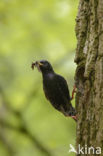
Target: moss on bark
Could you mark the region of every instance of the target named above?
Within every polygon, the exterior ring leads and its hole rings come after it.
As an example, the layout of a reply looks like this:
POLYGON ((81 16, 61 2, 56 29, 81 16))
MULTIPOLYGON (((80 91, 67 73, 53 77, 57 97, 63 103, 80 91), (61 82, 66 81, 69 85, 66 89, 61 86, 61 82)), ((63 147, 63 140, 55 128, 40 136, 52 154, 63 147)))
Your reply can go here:
MULTIPOLYGON (((77 67, 75 75, 75 81, 77 88, 76 102, 76 106, 78 114, 77 131, 77 143, 76 145, 80 144, 81 146, 85 146, 86 144, 89 148, 91 146, 96 147, 100 146, 103 152, 103 0, 80 0, 76 22, 76 26, 77 46, 75 60, 76 64, 77 62, 77 67)), ((79 156, 81 155, 83 154, 79 154, 79 156)), ((89 155, 91 154, 87 154, 85 155, 89 155)))

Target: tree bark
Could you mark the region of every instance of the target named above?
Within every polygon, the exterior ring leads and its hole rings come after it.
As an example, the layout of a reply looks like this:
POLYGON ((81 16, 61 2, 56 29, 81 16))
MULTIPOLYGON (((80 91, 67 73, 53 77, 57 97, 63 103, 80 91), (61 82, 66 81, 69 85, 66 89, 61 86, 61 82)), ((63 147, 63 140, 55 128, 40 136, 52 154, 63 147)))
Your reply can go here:
POLYGON ((79 143, 81 147, 84 147, 83 153, 77 154, 78 155, 89 155, 93 156, 97 154, 96 151, 98 146, 99 147, 101 148, 102 156, 103 154, 103 0, 80 0, 79 4, 78 13, 76 20, 76 26, 77 46, 75 60, 76 64, 77 62, 77 67, 75 75, 75 81, 77 89, 76 100, 76 106, 78 119, 77 126, 77 138, 76 142, 77 150, 77 152, 79 143), (95 153, 94 155, 92 150, 90 154, 88 154, 89 150, 88 148, 91 147, 91 146, 95 148, 95 153), (87 148, 86 150, 84 149, 87 148))

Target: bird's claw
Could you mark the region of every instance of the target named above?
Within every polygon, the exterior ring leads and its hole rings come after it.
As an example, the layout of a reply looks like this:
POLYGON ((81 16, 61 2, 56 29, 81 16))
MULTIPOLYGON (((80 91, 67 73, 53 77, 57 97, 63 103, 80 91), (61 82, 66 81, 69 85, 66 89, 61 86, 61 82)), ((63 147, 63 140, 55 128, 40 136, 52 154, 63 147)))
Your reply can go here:
POLYGON ((77 116, 70 116, 76 121, 77 121, 77 116))
POLYGON ((77 116, 76 115, 74 116, 66 115, 66 117, 70 117, 76 121, 77 121, 77 116))
POLYGON ((74 94, 76 93, 76 86, 75 84, 73 88, 71 100, 75 99, 74 98, 74 94))

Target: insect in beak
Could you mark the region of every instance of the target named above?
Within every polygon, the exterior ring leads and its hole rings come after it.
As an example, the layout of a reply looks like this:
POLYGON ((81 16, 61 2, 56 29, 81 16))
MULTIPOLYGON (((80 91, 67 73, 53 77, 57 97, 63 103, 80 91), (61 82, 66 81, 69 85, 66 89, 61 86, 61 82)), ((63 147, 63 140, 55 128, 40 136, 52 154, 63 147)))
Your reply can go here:
POLYGON ((43 64, 41 62, 37 61, 33 63, 32 62, 31 68, 34 69, 34 65, 36 67, 43 66, 43 64))

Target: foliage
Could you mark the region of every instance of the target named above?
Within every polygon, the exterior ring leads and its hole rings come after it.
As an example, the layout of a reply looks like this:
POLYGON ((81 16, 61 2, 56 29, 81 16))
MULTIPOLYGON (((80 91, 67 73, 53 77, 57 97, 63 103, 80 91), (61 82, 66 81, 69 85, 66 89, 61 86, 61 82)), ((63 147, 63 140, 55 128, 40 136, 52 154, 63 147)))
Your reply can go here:
POLYGON ((42 59, 46 59, 50 61, 57 72, 64 76, 68 81, 71 91, 73 86, 73 80, 75 65, 73 62, 74 56, 74 50, 76 46, 76 41, 74 29, 75 23, 75 18, 77 10, 77 2, 69 0, 37 0, 21 0, 1 0, 0 3, 0 71, 0 121, 1 125, 0 130, 0 155, 5 156, 11 155, 16 156, 42 156, 48 154, 41 149, 42 146, 54 156, 65 156, 73 154, 68 154, 69 144, 75 144, 75 122, 72 120, 65 117, 54 109, 46 100, 43 93, 42 89, 41 74, 36 70, 32 71, 30 67, 32 62, 33 61, 42 59))

